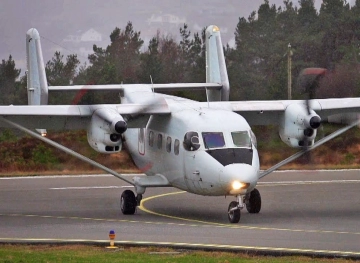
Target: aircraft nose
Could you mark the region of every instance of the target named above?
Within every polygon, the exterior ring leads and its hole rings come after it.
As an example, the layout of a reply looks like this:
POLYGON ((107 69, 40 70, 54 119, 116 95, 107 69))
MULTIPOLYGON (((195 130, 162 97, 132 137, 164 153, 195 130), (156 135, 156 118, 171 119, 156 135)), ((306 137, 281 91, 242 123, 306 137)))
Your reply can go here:
POLYGON ((256 186, 258 179, 258 175, 259 171, 252 166, 247 164, 232 164, 225 166, 222 174, 220 180, 225 183, 230 195, 231 194, 234 195, 243 194, 247 194, 248 190, 252 190, 256 186))

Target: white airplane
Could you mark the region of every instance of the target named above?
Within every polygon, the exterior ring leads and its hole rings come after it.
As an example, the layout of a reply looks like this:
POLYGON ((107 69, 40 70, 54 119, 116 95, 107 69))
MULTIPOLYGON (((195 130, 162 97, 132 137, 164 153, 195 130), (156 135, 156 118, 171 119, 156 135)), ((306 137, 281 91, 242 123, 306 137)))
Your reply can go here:
POLYGON ((259 213, 261 208, 261 196, 256 187, 258 180, 274 170, 358 124, 356 113, 360 110, 360 98, 332 99, 320 99, 312 100, 308 103, 298 100, 266 101, 228 101, 230 89, 219 28, 215 26, 209 26, 206 30, 206 83, 154 84, 72 86, 48 87, 42 55, 39 32, 35 29, 30 29, 26 34, 28 93, 28 106, 0 106, 0 126, 17 128, 55 147, 108 172, 134 186, 135 193, 126 189, 121 196, 121 210, 123 214, 134 214, 146 189, 150 187, 175 187, 198 195, 215 196, 234 196, 235 200, 230 203, 228 209, 228 218, 232 224, 240 221, 240 210, 246 207, 249 213, 259 213), (38 134, 47 130, 86 129, 89 144, 96 151, 109 154, 122 151, 122 144, 126 145, 135 163, 148 176, 135 178, 129 180, 116 172, 38 134), (278 125, 280 138, 291 147, 299 147, 301 151, 266 171, 261 172, 255 135, 252 131, 250 125, 269 125, 278 125), (119 92, 122 102, 118 104, 84 105, 47 105, 49 91, 55 91, 84 90, 114 90, 119 92), (331 135, 315 142, 316 132, 322 120, 326 120, 336 122, 351 121, 351 124, 331 135), (205 90, 208 102, 199 102, 183 98, 158 93, 154 91, 185 90, 205 90))

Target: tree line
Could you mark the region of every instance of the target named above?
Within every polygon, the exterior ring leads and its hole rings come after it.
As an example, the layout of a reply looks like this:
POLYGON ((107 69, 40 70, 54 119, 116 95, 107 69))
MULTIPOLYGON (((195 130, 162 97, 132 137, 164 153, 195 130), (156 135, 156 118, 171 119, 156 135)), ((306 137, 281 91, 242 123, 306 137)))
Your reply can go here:
MULTIPOLYGON (((287 55, 290 43, 292 55, 293 98, 302 98, 296 79, 302 69, 310 67, 320 67, 328 69, 328 73, 321 83, 316 97, 349 97, 360 96, 359 58, 360 52, 360 0, 356 0, 355 5, 351 6, 344 0, 324 0, 318 12, 314 5, 314 0, 299 0, 297 7, 291 0, 285 0, 282 6, 271 5, 268 0, 264 0, 262 4, 246 18, 241 16, 235 28, 235 47, 225 45, 224 49, 231 89, 230 100, 287 99, 287 55)), ((132 23, 128 22, 124 29, 116 28, 110 33, 110 44, 105 48, 93 45, 93 53, 88 56, 88 63, 81 65, 76 53, 66 57, 57 51, 51 60, 46 63, 46 71, 49 85, 65 85, 150 83, 152 78, 152 83, 205 82, 205 28, 200 32, 192 33, 186 23, 179 29, 180 41, 170 35, 164 35, 159 31, 152 37, 147 46, 141 38, 141 32, 134 29, 132 23)), ((19 80, 20 72, 10 54, 7 60, 3 59, 0 65, 0 104, 27 104, 26 85, 26 75, 19 80)), ((118 98, 105 92, 96 96, 89 91, 79 103, 118 103, 118 98)), ((75 95, 67 95, 63 96, 50 96, 50 103, 58 104, 70 99, 75 95)), ((179 95, 195 99, 205 100, 205 96, 182 91, 179 95)))

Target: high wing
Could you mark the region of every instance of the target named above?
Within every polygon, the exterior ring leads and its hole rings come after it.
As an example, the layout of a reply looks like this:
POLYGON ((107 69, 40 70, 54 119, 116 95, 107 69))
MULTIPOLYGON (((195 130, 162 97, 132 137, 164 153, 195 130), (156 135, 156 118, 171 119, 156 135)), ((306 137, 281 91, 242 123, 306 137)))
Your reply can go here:
MULTIPOLYGON (((86 129, 89 121, 94 112, 100 109, 114 110, 119 114, 126 118, 139 114, 147 116, 154 114, 170 114, 170 110, 165 100, 156 100, 157 103, 143 104, 113 104, 91 105, 42 105, 38 106, 34 105, 24 106, 0 106, 0 115, 13 122, 20 123, 24 126, 31 129, 42 128, 56 130, 71 130, 86 129)), ((143 122, 132 122, 127 122, 129 128, 144 127, 143 122)), ((6 123, 0 121, 0 127, 9 127, 6 123)))
MULTIPOLYGON (((87 122, 97 109, 105 109, 116 113, 129 120, 128 128, 143 127, 145 122, 133 122, 131 116, 140 114, 148 117, 153 114, 170 114, 171 110, 165 99, 159 95, 160 101, 131 101, 124 104, 84 105, 47 105, 49 91, 63 91, 112 90, 120 93, 150 91, 193 90, 205 90, 208 102, 203 103, 192 101, 188 101, 190 107, 210 107, 237 112, 245 118, 250 125, 267 125, 271 124, 282 125, 284 117, 293 105, 301 105, 302 110, 298 107, 291 111, 293 115, 303 112, 306 107, 304 101, 298 100, 258 101, 228 101, 230 89, 219 30, 216 26, 210 26, 207 30, 206 51, 206 83, 180 83, 158 84, 129 84, 58 86, 48 87, 40 42, 40 36, 36 29, 30 29, 27 33, 27 41, 28 93, 29 106, 0 106, 0 115, 8 119, 30 128, 71 129, 81 129, 86 128, 87 122)), ((360 98, 347 98, 343 99, 319 99, 310 101, 310 108, 324 120, 338 122, 348 122, 354 119, 360 108, 360 98)), ((0 127, 7 125, 0 122, 0 127)))
MULTIPOLYGON (((228 110, 239 113, 241 115, 247 120, 250 125, 278 125, 280 120, 288 106, 294 104, 298 104, 306 107, 306 102, 302 100, 276 100, 274 101, 235 101, 219 102, 201 103, 202 107, 210 107, 228 110)), ((321 118, 323 120, 336 123, 348 123, 356 119, 358 111, 360 113, 360 98, 340 98, 338 99, 316 99, 309 102, 311 109, 315 111, 321 118)))

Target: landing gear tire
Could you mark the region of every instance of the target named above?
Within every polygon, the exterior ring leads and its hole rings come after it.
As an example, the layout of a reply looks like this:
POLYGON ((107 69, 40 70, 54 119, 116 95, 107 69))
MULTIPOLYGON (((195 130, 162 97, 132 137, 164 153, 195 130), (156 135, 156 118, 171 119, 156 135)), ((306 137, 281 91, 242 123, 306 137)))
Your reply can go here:
POLYGON ((122 213, 126 215, 130 215, 135 213, 137 204, 137 201, 134 194, 131 190, 126 190, 121 194, 120 206, 122 213))
POLYGON ((246 203, 246 208, 249 213, 259 213, 261 209, 261 196, 258 190, 255 188, 254 190, 250 192, 250 196, 248 200, 244 203, 246 203))
POLYGON ((238 207, 238 202, 234 201, 233 201, 229 204, 228 211, 228 218, 231 224, 232 223, 238 223, 240 220, 241 212, 240 214, 240 209, 236 207, 238 207), (233 210, 231 209, 236 208, 238 209, 233 210))

